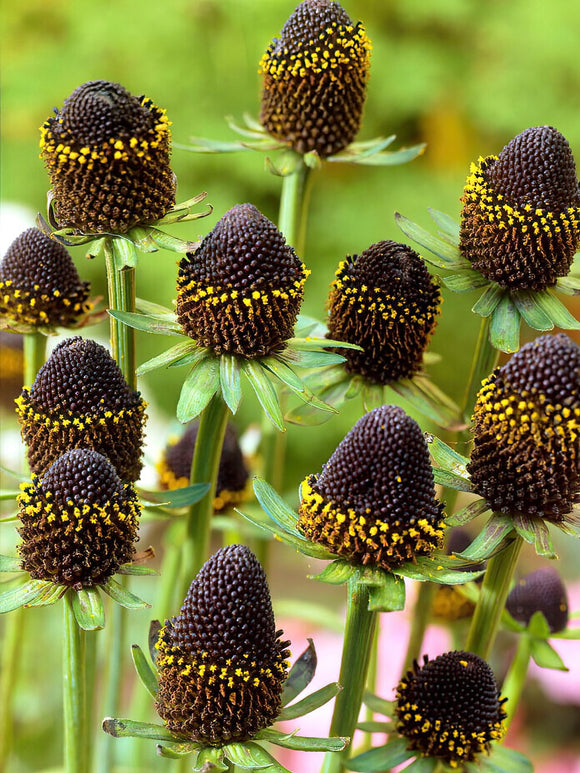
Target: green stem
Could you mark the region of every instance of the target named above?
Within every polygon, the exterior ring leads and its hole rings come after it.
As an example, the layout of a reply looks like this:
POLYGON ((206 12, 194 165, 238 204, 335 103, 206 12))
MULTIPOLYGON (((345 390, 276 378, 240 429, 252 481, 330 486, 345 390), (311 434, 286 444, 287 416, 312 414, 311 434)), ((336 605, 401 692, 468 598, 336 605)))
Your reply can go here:
POLYGON ((403 670, 403 676, 412 666, 414 661, 420 659, 425 632, 428 625, 433 601, 438 587, 435 583, 427 582, 421 582, 416 602, 414 607, 411 628, 403 670))
POLYGON ((278 229, 284 234, 287 243, 293 247, 299 257, 303 258, 306 236, 308 208, 311 190, 311 170, 304 162, 301 157, 293 173, 283 178, 279 215, 278 229))
MULTIPOLYGON (((103 656, 106 664, 105 689, 101 704, 103 716, 118 716, 120 712, 121 698, 121 684, 124 670, 125 650, 127 627, 127 617, 126 610, 117 603, 109 604, 105 643, 103 656)), ((111 736, 104 734, 100 734, 100 746, 96 762, 98 773, 109 773, 114 767, 114 760, 117 746, 111 736)))
MULTIPOLYGON (((377 613, 368 610, 369 592, 368 587, 351 578, 348 585, 347 613, 339 682, 343 688, 336 698, 330 730, 330 735, 352 738, 358 719, 364 691, 366 686, 368 670, 377 617, 377 613)), ((322 769, 322 773, 341 773, 351 750, 347 748, 344 752, 327 753, 322 769)))
POLYGON ((478 393, 481 388, 481 384, 484 379, 489 376, 497 364, 499 356, 499 352, 492 347, 489 338, 489 332, 491 317, 482 318, 474 358, 472 362, 470 374, 464 397, 463 406, 464 421, 469 425, 471 421, 471 417, 478 393))
POLYGON ((526 680, 531 654, 531 638, 527 632, 524 632, 519 635, 516 653, 505 678, 501 690, 501 696, 507 699, 504 708, 507 713, 507 717, 504 721, 504 726, 507 731, 515 715, 526 680))
MULTIPOLYGON (((135 311, 135 269, 126 266, 119 268, 115 259, 115 238, 104 241, 104 245, 108 290, 109 309, 124 311, 135 311)), ((131 389, 136 389, 136 383, 135 330, 110 316, 110 335, 112 355, 119 366, 127 382, 131 389)))
POLYGON ((210 482, 210 490, 203 498, 191 506, 188 514, 186 538, 183 547, 183 568, 182 577, 183 581, 181 598, 185 597, 191 582, 209 555, 211 528, 211 521, 222 447, 229 414, 229 410, 220 394, 216 394, 201 414, 196 443, 191 466, 190 483, 210 482))
POLYGON ((46 356, 47 336, 40 333, 28 333, 23 336, 24 368, 23 381, 25 386, 31 386, 39 370, 45 362, 46 356))
POLYGON ((65 769, 66 773, 84 773, 88 772, 87 751, 88 745, 86 719, 85 670, 85 644, 84 631, 77 625, 72 606, 73 591, 69 590, 65 595, 63 601, 64 612, 63 665, 63 697, 65 769))
POLYGON ((517 563, 523 542, 521 537, 516 536, 508 547, 500 553, 489 560, 478 602, 473 617, 466 644, 466 650, 479 655, 484 659, 488 658, 497 633, 501 616, 509 590, 511 579, 517 563))

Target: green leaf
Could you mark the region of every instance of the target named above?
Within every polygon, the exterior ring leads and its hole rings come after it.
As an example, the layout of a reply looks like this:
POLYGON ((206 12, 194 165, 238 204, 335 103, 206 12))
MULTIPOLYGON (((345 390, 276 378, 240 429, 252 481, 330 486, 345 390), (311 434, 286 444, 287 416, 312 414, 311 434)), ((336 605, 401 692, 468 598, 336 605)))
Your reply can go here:
POLYGON ((560 656, 546 640, 533 638, 531 642, 531 656, 539 667, 557 670, 565 671, 569 670, 564 663, 560 656))
POLYGON ((171 733, 165 726, 153 723, 140 722, 127 719, 122 719, 106 717, 102 723, 102 729, 110 735, 117 738, 130 737, 144 738, 179 744, 184 741, 171 733))
POLYGON ((460 491, 471 492, 472 490, 471 482, 463 477, 437 467, 433 468, 433 469, 434 482, 440 484, 440 485, 460 491))
POLYGON ((490 342, 494 348, 509 353, 513 353, 519 349, 519 342, 521 318, 518 310, 511 298, 509 293, 505 293, 491 315, 491 321, 489 333, 489 338, 490 342))
POLYGON ((371 693, 366 691, 363 697, 363 702, 366 707, 370 709, 373 713, 377 713, 390 718, 394 716, 394 707, 393 703, 371 693))
POLYGON ((511 517, 500 514, 494 513, 485 526, 466 549, 456 554, 462 558, 477 562, 488 559, 494 555, 507 537, 513 532, 513 526, 511 517))
POLYGON ((40 593, 44 591, 47 585, 46 581, 29 579, 16 583, 11 581, 0 584, 0 615, 26 605, 40 593))
POLYGON ((205 350, 200 350, 195 342, 188 340, 175 345, 158 355, 150 359, 138 367, 136 372, 137 376, 141 376, 156 369, 168 366, 185 355, 197 351, 203 352, 205 350))
POLYGON ((540 331, 547 331, 553 329, 554 325, 551 319, 546 313, 537 299, 537 292, 533 291, 520 290, 512 293, 512 298, 522 318, 531 328, 540 331))
POLYGON ((27 606, 33 607, 50 605, 56 603, 64 594, 66 590, 65 586, 54 585, 52 582, 45 582, 45 588, 40 588, 36 595, 27 602, 27 606))
POLYGON ((210 483, 198 483, 171 490, 155 492, 138 489, 140 497, 150 503, 172 509, 182 508, 198 502, 206 495, 210 488, 210 483))
POLYGON ((513 525, 519 535, 527 542, 534 545, 537 554, 550 559, 556 559, 557 555, 554 550, 548 527, 544 519, 536 515, 527 515, 522 513, 513 516, 513 525))
POLYGON ((240 362, 235 356, 222 354, 219 359, 220 365, 220 380, 222 396, 232 414, 236 413, 240 403, 242 395, 240 372, 240 362))
POLYGON ((174 748, 165 747, 158 743, 156 747, 157 755, 160 757, 171 759, 177 759, 181 760, 192 753, 192 749, 190 744, 183 744, 182 746, 174 748))
POLYGON ((263 358, 262 362, 268 370, 272 373, 295 394, 304 402, 313 406, 321 410, 333 413, 337 413, 336 409, 319 398, 310 390, 306 384, 286 363, 275 357, 263 358))
POLYGON ((316 368, 321 368, 335 364, 339 364, 345 362, 345 357, 335 352, 322 350, 318 351, 298 350, 288 348, 277 356, 289 364, 296 365, 305 369, 316 368))
MULTIPOLYGON (((441 584, 463 584, 476 578, 482 574, 482 570, 475 571, 459 570, 452 569, 449 562, 449 558, 439 555, 435 558, 421 556, 417 557, 414 563, 409 562, 404 564, 395 570, 397 574, 415 580, 435 582, 441 584)), ((457 564, 462 563, 457 559, 457 564)))
POLYGON ((330 584, 337 585, 344 584, 352 577, 354 569, 348 562, 342 559, 338 559, 333 561, 326 566, 320 574, 316 575, 308 575, 309 579, 313 579, 330 584))
POLYGON ((292 773, 279 763, 263 748, 250 740, 244 743, 233 743, 223 747, 223 751, 227 758, 232 761, 235 765, 252 770, 259 770, 265 773, 292 773))
POLYGON ((297 514, 274 489, 268 482, 260 478, 255 478, 253 485, 254 492, 259 503, 265 512, 277 523, 284 529, 290 533, 302 536, 297 532, 296 525, 298 518, 297 514))
POLYGON ((288 677, 285 682, 281 698, 281 703, 284 708, 295 699, 308 685, 314 677, 317 665, 317 656, 313 640, 309 638, 307 647, 295 662, 291 668, 288 677))
POLYGON ((0 555, 0 572, 17 572, 22 571, 22 559, 18 557, 0 555))
POLYGON ((447 517, 445 520, 446 525, 452 527, 463 526, 470 522, 470 521, 483 514, 491 510, 485 500, 481 499, 477 499, 460 510, 447 517))
POLYGON ((164 320, 144 314, 119 310, 109 309, 108 314, 131 328, 155 334, 166 335, 174 335, 183 336, 183 331, 176 321, 164 320))
POLYGON ((158 575, 158 571, 150 567, 139 564, 131 563, 127 563, 120 566, 117 570, 117 574, 126 575, 149 576, 158 575))
POLYGON ((564 329, 580 329, 580 323, 568 310, 550 289, 536 293, 536 300, 542 309, 555 326, 564 329))
POLYGON ((428 250, 439 259, 434 261, 432 257, 426 257, 425 260, 440 268, 448 269, 465 268, 470 269, 471 265, 461 254, 458 249, 447 242, 439 238, 434 236, 424 229, 399 213, 395 213, 395 219, 398 225, 407 236, 428 250))
POLYGON ((314 336, 308 336, 303 338, 292 338, 287 341, 288 347, 297 351, 317 351, 326 348, 333 348, 348 349, 358 351, 363 351, 361 346, 342 341, 314 336))
POLYGON ((113 600, 122 606, 129 609, 149 608, 151 605, 146 602, 134 594, 130 592, 112 578, 109 578, 106 583, 100 586, 113 600))
POLYGON ((124 267, 137 268, 137 254, 134 243, 125 237, 116 236, 112 241, 113 254, 116 270, 121 271, 124 267))
POLYGON ((297 718, 308 714, 324 705, 335 697, 342 689, 341 685, 335 682, 327 685, 293 704, 282 709, 275 721, 283 721, 297 718))
POLYGON ((469 458, 463 456, 432 434, 426 433, 425 438, 428 445, 430 454, 437 466, 462 477, 468 479, 469 477, 466 467, 469 461, 469 458))
POLYGON ((534 637, 542 639, 547 639, 550 635, 550 630, 549 625, 545 616, 540 610, 538 610, 532 614, 527 627, 528 632, 534 637))
POLYGON ((129 231, 127 235, 135 245, 143 252, 150 253, 158 251, 158 246, 151 237, 150 233, 150 229, 138 226, 136 226, 129 231))
POLYGON ((151 301, 138 297, 135 301, 135 305, 136 311, 149 316, 168 321, 176 322, 175 312, 170 308, 161 305, 151 301))
POLYGON ((391 389, 408 401, 411 406, 438 425, 445 428, 455 428, 460 421, 460 408, 440 390, 425 376, 417 375, 412 379, 402 379, 389 385, 391 389))
POLYGON ((487 286, 490 281, 477 271, 465 268, 458 274, 449 275, 442 278, 443 281, 447 288, 456 293, 460 293, 469 292, 479 288, 487 286))
POLYGON ((454 245, 457 245, 459 241, 460 227, 459 223, 447 214, 429 207, 428 212, 440 230, 443 236, 449 238, 454 245))
POLYGON ((21 492, 18 490, 0 490, 0 501, 15 500, 21 492))
POLYGON ((259 528, 268 532, 303 554, 316 558, 329 560, 336 557, 321 546, 287 531, 270 518, 263 520, 253 513, 245 512, 235 509, 241 516, 259 528))
POLYGON ((405 767, 405 773, 435 773, 436 767, 438 763, 438 759, 431 757, 419 757, 409 765, 405 767))
POLYGON ((356 727, 360 730, 367 733, 383 733, 388 732, 387 724, 385 720, 381 721, 366 721, 358 723, 356 727))
POLYGON ((229 766, 225 763, 224 756, 224 752, 223 748, 214 748, 205 746, 196 750, 194 760, 192 764, 192 770, 202 773, 213 773, 214 770, 222 773, 229 770, 229 766))
POLYGON ((255 738, 259 740, 264 740, 282 747, 296 750, 324 752, 339 752, 345 749, 351 739, 340 737, 333 737, 327 738, 302 736, 291 734, 285 734, 267 727, 256 734, 255 738))
POLYGON ((182 386, 176 413, 177 419, 182 423, 186 423, 200 415, 217 391, 219 384, 219 360, 214 357, 208 357, 197 362, 187 376, 182 386))
POLYGON ((283 417, 276 389, 272 384, 261 365, 257 361, 251 360, 244 360, 242 363, 242 369, 249 381, 265 413, 276 428, 281 431, 285 430, 283 417))
POLYGON ((98 587, 85 587, 78 591, 68 590, 72 595, 72 607, 75 618, 80 628, 84 630, 93 630, 102 629, 105 624, 105 614, 101 596, 98 587))
POLYGON ((368 607, 369 611, 381 612, 398 611, 404 609, 406 593, 405 584, 402 579, 391 573, 382 572, 383 580, 380 585, 371 585, 369 588, 369 602, 368 607))
POLYGON ((328 158, 328 160, 347 162, 351 161, 355 158, 358 159, 371 156, 384 150, 394 142, 397 136, 393 134, 385 138, 381 137, 376 138, 363 142, 354 142, 349 144, 342 152, 328 158))
MULTIPOLYGON (((425 142, 420 144, 395 151, 388 151, 381 153, 377 153, 370 156, 355 156, 347 160, 352 163, 375 166, 391 166, 403 164, 413 160, 423 153, 426 147, 425 142)), ((331 161, 336 160, 336 157, 331 156, 326 160, 331 161)))
POLYGON ((158 679, 156 673, 148 661, 142 650, 137 644, 133 644, 131 652, 136 671, 142 683, 149 693, 152 698, 156 699, 158 690, 158 679))
POLYGON ((523 754, 499 744, 493 744, 491 754, 488 758, 484 755, 479 755, 478 762, 486 764, 491 763, 495 766, 492 770, 498 773, 533 773, 534 769, 532 763, 523 754))
POLYGON ((580 294, 580 277, 570 276, 559 278, 556 283, 556 289, 564 294, 569 295, 576 295, 580 294))
POLYGON ((149 230, 151 238, 160 247, 169 251, 181 253, 192 252, 196 249, 197 245, 195 242, 187 241, 178 238, 155 228, 150 228, 149 230))
POLYGON ((508 291, 495 283, 491 283, 472 307, 472 311, 482 317, 490 317, 502 298, 508 291))
POLYGON ((374 748, 344 762, 347 768, 354 771, 359 771, 362 773, 375 773, 378 771, 387 770, 409 759, 414 756, 413 752, 407 750, 408 741, 404 738, 398 737, 389 741, 386 745, 374 748))

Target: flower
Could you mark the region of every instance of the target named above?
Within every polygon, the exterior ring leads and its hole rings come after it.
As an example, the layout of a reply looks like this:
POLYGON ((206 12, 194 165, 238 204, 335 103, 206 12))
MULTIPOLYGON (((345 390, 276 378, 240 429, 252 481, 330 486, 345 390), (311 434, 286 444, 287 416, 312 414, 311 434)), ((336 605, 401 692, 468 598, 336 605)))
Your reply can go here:
POLYGON ((38 229, 30 228, 22 233, 13 241, 0 265, 0 313, 9 322, 36 327, 41 326, 60 326, 71 327, 91 310, 92 304, 88 301, 90 283, 81 281, 73 261, 64 246, 51 239, 38 229))
POLYGON ((348 256, 340 264, 330 290, 328 332, 329 337, 359 345, 364 351, 345 350, 346 370, 360 374, 372 382, 385 385, 403 378, 410 378, 421 369, 423 355, 436 324, 441 298, 438 286, 432 279, 419 255, 409 247, 392 241, 382 241, 372 245, 359 255, 348 256))
POLYGON ((314 151, 322 158, 338 153, 353 140, 360 127, 368 77, 371 45, 361 22, 354 24, 339 3, 326 0, 304 0, 286 21, 279 38, 274 39, 261 59, 259 70, 263 77, 263 88, 260 121, 269 134, 302 154, 314 151))
POLYGON ((556 633, 564 630, 568 625, 569 611, 566 589, 557 571, 549 567, 543 567, 528 574, 521 578, 511 590, 506 601, 506 608, 513 618, 524 625, 528 625, 533 614, 538 611, 542 612, 547 621, 551 632, 556 633))
POLYGON ((523 346, 504 366, 495 369, 478 393, 474 414, 474 446, 467 469, 470 474, 473 490, 485 499, 491 509, 512 515, 535 515, 562 526, 578 500, 580 463, 580 436, 578 431, 580 418, 580 347, 563 333, 554 336, 544 335, 523 346))
MULTIPOLYGON (((225 433, 217 479, 216 494, 214 501, 214 512, 220 512, 243 501, 249 476, 235 429, 232 425, 228 423, 225 433)), ((195 422, 190 425, 177 442, 170 443, 165 449, 157 468, 160 476, 162 489, 175 489, 189 485, 192 460, 200 422, 195 422)))
POLYGON ((22 560, 22 568, 34 579, 45 580, 77 590, 105 583, 121 565, 131 560, 135 552, 140 506, 138 498, 133 486, 122 482, 115 469, 105 457, 93 450, 77 448, 65 452, 39 477, 33 476, 31 483, 23 484, 19 499, 19 517, 22 524, 19 530, 23 542, 17 547, 22 560))
POLYGON ((250 203, 234 206, 224 215, 194 253, 189 253, 180 261, 178 281, 177 318, 186 334, 218 355, 225 353, 251 358, 269 355, 282 350, 292 335, 304 291, 304 284, 309 272, 275 226, 250 203))
POLYGON ((359 565, 369 565, 391 570, 419 556, 428 556, 441 547, 444 529, 442 518, 443 504, 437 501, 427 445, 418 424, 398 406, 384 405, 363 416, 341 442, 319 475, 309 475, 302 484, 298 528, 308 539, 359 565))
POLYGON ((282 632, 276 630, 270 596, 264 571, 251 551, 243 545, 231 545, 220 550, 207 561, 193 581, 179 615, 165 622, 156 645, 159 652, 157 663, 160 675, 156 706, 158 712, 172 732, 194 741, 214 746, 249 740, 272 723, 280 711, 282 689, 287 673, 288 642, 281 640, 282 632))
POLYGON ((56 218, 60 227, 69 226, 85 232, 127 233, 134 226, 153 222, 165 215, 174 204, 176 180, 169 164, 170 150, 170 125, 165 112, 145 96, 135 97, 119 84, 103 80, 82 83, 65 101, 61 112, 55 108, 55 116, 48 119, 41 128, 40 149, 51 180, 56 218))
POLYGON ((580 240, 580 190, 574 160, 567 139, 550 125, 528 128, 508 143, 498 156, 490 156, 473 165, 464 190, 460 238, 460 251, 484 277, 508 288, 542 290, 556 283, 557 278, 568 274, 580 240))
POLYGON ((90 448, 106 456, 116 469, 122 480, 133 481, 138 478, 142 467, 141 454, 145 404, 139 393, 130 389, 116 363, 103 346, 92 340, 74 336, 58 344, 47 361, 39 370, 32 387, 23 389, 17 401, 17 412, 21 425, 22 436, 27 446, 28 460, 31 471, 39 475, 62 454, 73 447, 90 448))
POLYGON ((474 760, 479 753, 490 751, 490 742, 500 740, 505 732, 502 723, 506 716, 493 673, 487 663, 480 657, 470 652, 452 651, 430 660, 425 655, 422 667, 415 660, 413 669, 409 671, 398 685, 395 710, 398 733, 409 740, 411 749, 419 751, 421 755, 440 758, 454 768, 466 762, 474 760))

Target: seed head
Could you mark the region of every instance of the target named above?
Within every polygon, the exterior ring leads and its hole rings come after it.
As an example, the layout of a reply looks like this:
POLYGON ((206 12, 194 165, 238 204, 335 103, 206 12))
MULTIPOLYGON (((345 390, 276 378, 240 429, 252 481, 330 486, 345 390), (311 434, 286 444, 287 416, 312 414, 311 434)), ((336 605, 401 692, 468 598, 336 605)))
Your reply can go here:
POLYGON ((175 178, 169 164, 170 152, 170 125, 165 112, 144 96, 134 97, 119 84, 97 79, 80 85, 65 101, 61 112, 55 108, 55 116, 48 119, 41 128, 40 152, 50 176, 58 225, 77 228, 85 232, 101 232, 124 233, 136 225, 150 223, 160 218, 173 206, 175 199, 175 178))
POLYGON ((359 255, 349 256, 340 264, 330 291, 329 304, 328 337, 359 345, 365 351, 343 350, 348 371, 360 374, 373 383, 386 384, 404 378, 409 378, 421 368, 423 355, 436 324, 441 298, 438 285, 432 280, 421 258, 410 247, 391 241, 383 241, 373 245, 359 255))
POLYGON ((579 495, 580 451, 579 429, 580 416, 580 347, 562 333, 554 336, 544 335, 525 345, 503 366, 497 369, 485 380, 477 398, 474 415, 474 447, 468 467, 474 490, 486 500, 491 509, 510 514, 535 514, 555 523, 564 523, 579 495))
POLYGON ((216 746, 250 739, 260 730, 270 725, 279 713, 282 688, 287 672, 288 642, 281 640, 282 632, 276 630, 270 596, 264 572, 253 553, 245 546, 233 545, 221 549, 206 562, 192 583, 179 615, 165 622, 157 643, 160 678, 156 708, 171 731, 199 743, 216 746))
POLYGON ((538 611, 542 612, 546 619, 552 633, 563 631, 568 625, 568 602, 566 589, 557 571, 549 567, 544 567, 526 575, 519 580, 510 592, 506 601, 506 607, 510 614, 518 621, 527 626, 533 614, 538 611))
POLYGON ((202 346, 210 347, 216 354, 236 354, 251 358, 267 355, 283 349, 287 339, 291 337, 303 296, 305 280, 309 273, 276 227, 251 204, 242 204, 230 209, 203 240, 195 253, 186 255, 180 263, 178 281, 177 317, 185 332, 202 346))
POLYGON ((574 159, 567 140, 552 126, 528 128, 505 146, 498 157, 490 156, 472 165, 464 192, 460 239, 460 249, 467 259, 488 279, 511 289, 541 290, 556 283, 557 278, 568 274, 580 240, 580 186, 577 179, 574 159))
POLYGON ((112 462, 122 480, 137 480, 141 470, 141 451, 145 404, 139 393, 130 389, 119 368, 106 349, 94 341, 75 336, 60 343, 39 371, 31 388, 24 388, 16 403, 23 438, 28 447, 28 459, 31 471, 39 475, 65 451, 73 447, 90 448, 106 456, 112 462))
POLYGON ((458 767, 465 762, 473 761, 479 753, 489 751, 491 741, 500 740, 505 731, 502 723, 506 715, 502 707, 505 699, 501 700, 493 673, 487 663, 478 656, 470 652, 452 651, 430 660, 425 655, 423 667, 415 661, 413 669, 408 672, 398 686, 396 700, 397 731, 410 741, 409 749, 418 751, 425 756, 440 758, 452 767, 458 767))
POLYGON ((291 15, 284 26, 279 38, 274 38, 261 60, 259 69, 263 77, 263 89, 260 121, 268 133, 300 153, 315 151, 323 158, 337 153, 352 141, 360 128, 368 78, 371 44, 361 23, 354 24, 339 3, 326 0, 304 0, 291 15))
POLYGON ((385 569, 395 568, 419 555, 428 555, 441 546, 444 527, 442 521, 442 504, 437 501, 427 445, 418 424, 399 407, 384 405, 363 416, 341 442, 319 475, 309 475, 302 484, 298 527, 307 538, 360 565, 376 565, 385 569))
POLYGON ((123 483, 119 478, 115 469, 105 457, 92 450, 76 448, 66 452, 55 461, 41 477, 33 476, 32 482, 23 486, 19 499, 19 517, 22 525, 19 531, 23 541, 19 547, 23 568, 34 578, 49 581, 78 589, 102 584, 116 572, 120 565, 130 561, 135 551, 140 507, 137 495, 132 485, 123 483))

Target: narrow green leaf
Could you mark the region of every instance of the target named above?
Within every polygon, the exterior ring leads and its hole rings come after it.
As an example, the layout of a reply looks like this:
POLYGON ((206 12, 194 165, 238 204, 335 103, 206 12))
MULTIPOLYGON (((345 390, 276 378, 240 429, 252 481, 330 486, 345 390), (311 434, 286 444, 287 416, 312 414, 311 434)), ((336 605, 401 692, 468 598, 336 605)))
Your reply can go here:
POLYGON ((446 524, 453 527, 465 525, 475 518, 491 510, 484 499, 477 499, 466 506, 457 512, 446 518, 446 524))
POLYGON ((550 635, 550 628, 545 615, 539 610, 532 614, 527 627, 528 632, 534 637, 542 639, 547 639, 550 635))
POLYGON ((121 271, 124 267, 137 268, 137 254, 134 243, 125 237, 116 236, 112 241, 113 253, 116 269, 121 271))
POLYGON ((287 349, 278 356, 288 363, 307 369, 314 368, 322 368, 331 365, 344 363, 345 357, 335 352, 323 350, 317 351, 299 350, 287 349))
POLYGON ((156 699, 158 690, 158 679, 156 673, 147 660, 145 655, 141 649, 137 644, 133 644, 131 652, 136 671, 143 685, 148 691, 152 698, 156 699))
POLYGON ((491 756, 486 758, 483 754, 479 756, 478 761, 492 761, 496 768, 494 769, 500 773, 533 773, 534 769, 532 763, 523 754, 499 744, 493 744, 491 756))
POLYGON ((545 521, 541 517, 534 515, 527 515, 523 513, 513 516, 513 525, 519 535, 527 542, 534 545, 537 554, 550 559, 556 559, 557 555, 554 550, 548 527, 545 521))
POLYGON ((329 563, 319 575, 308 575, 309 579, 313 579, 330 584, 337 585, 344 584, 350 579, 353 574, 353 568, 346 560, 339 559, 329 563))
POLYGON ((243 744, 230 744, 222 748, 228 760, 229 759, 236 765, 254 770, 264 771, 264 773, 291 773, 288 769, 276 761, 274 757, 270 755, 268 751, 252 741, 248 741, 243 744))
POLYGON ((219 384, 219 360, 214 357, 207 357, 196 363, 183 383, 177 407, 176 416, 181 423, 185 423, 197 417, 204 409, 217 391, 219 384))
POLYGON ((486 525, 479 533, 468 547, 464 550, 456 554, 462 558, 477 562, 486 560, 494 555, 507 537, 512 533, 513 529, 511 518, 507 516, 499 514, 493 514, 486 525))
POLYGON ((348 769, 365 773, 374 773, 377 771, 387 770, 409 759, 414 756, 413 752, 407 750, 408 741, 404 738, 398 737, 389 741, 386 745, 374 748, 346 761, 345 765, 348 769))
POLYGON ((366 691, 363 698, 363 702, 366 707, 370 709, 373 713, 377 713, 390 718, 394 716, 394 707, 393 703, 371 693, 366 691))
POLYGON ((255 478, 253 485, 254 492, 258 501, 265 512, 284 529, 290 533, 298 536, 302 536, 297 532, 296 525, 298 518, 297 514, 274 489, 268 482, 260 478, 255 478))
POLYGON ((460 293, 469 292, 479 288, 487 286, 490 281, 477 271, 465 268, 458 274, 449 275, 442 278, 443 281, 447 288, 456 293, 460 293))
POLYGON ((284 708, 277 717, 276 721, 281 721, 298 718, 308 714, 324 705, 337 695, 342 690, 341 685, 335 682, 327 685, 293 704, 284 708))
POLYGON ((269 728, 259 731, 255 737, 259 740, 264 740, 282 747, 290 749, 306 751, 331 752, 339 752, 345 749, 348 744, 350 739, 341 737, 331 737, 327 738, 317 737, 310 737, 291 734, 285 734, 269 728))
POLYGON ((472 307, 472 311, 482 317, 489 317, 497 307, 503 296, 508 291, 495 283, 491 283, 472 307))
POLYGON ((147 502, 156 505, 163 506, 170 509, 186 507, 199 501, 206 495, 210 487, 210 483, 198 483, 171 490, 155 492, 144 490, 140 488, 138 490, 139 496, 147 502))
POLYGON ((0 572, 15 572, 22 571, 22 559, 18 557, 0 555, 0 572))
POLYGON ((65 587, 46 582, 44 588, 39 589, 36 595, 27 602, 27 606, 33 607, 38 606, 47 606, 56 603, 63 596, 66 591, 65 587))
POLYGON ((127 719, 122 719, 106 717, 102 723, 102 729, 110 735, 117 738, 130 737, 144 738, 179 744, 183 742, 183 739, 173 735, 165 726, 153 723, 140 722, 127 719))
POLYGON ((428 212, 444 236, 452 240, 453 245, 457 245, 459 241, 460 229, 460 224, 447 214, 432 208, 428 208, 428 212))
POLYGON ((207 746, 197 749, 194 753, 194 760, 192 764, 192 770, 202 773, 214 773, 215 770, 219 773, 224 773, 230 769, 224 759, 224 752, 222 748, 212 748, 207 746))
POLYGON ((156 369, 168 366, 185 355, 200 350, 194 341, 188 340, 175 345, 158 355, 145 362, 136 369, 137 376, 141 376, 156 369))
POLYGON ((72 595, 72 606, 74 615, 79 627, 85 630, 95 630, 103 628, 105 624, 105 618, 104 609, 101 596, 98 587, 86 587, 78 591, 69 590, 72 595))
POLYGON ((317 656, 313 640, 308 638, 308 646, 297 659, 291 668, 288 677, 285 682, 281 698, 281 703, 284 708, 290 703, 304 690, 313 679, 317 665, 317 656))
POLYGON ((521 320, 520 313, 511 298, 509 293, 505 293, 491 315, 491 321, 489 333, 489 338, 490 342, 494 348, 509 353, 513 353, 519 349, 520 326, 521 320))
POLYGON ((108 311, 109 315, 120 321, 130 327, 155 334, 166 335, 176 335, 183 336, 183 332, 178 323, 169 320, 165 321, 145 314, 109 309, 108 311))
POLYGON ((398 225, 405 234, 430 252, 439 259, 434 261, 430 256, 424 259, 440 268, 448 269, 461 268, 470 268, 471 264, 463 258, 459 250, 440 238, 434 236, 424 229, 399 213, 395 213, 395 219, 398 225))
POLYGON ((434 481, 439 484, 446 487, 461 491, 470 492, 472 491, 472 487, 470 481, 465 479, 464 477, 440 468, 436 467, 433 470, 434 481))
POLYGON ((222 396, 232 414, 236 414, 241 400, 242 394, 240 371, 240 362, 235 356, 222 354, 219 359, 220 365, 220 380, 222 396))
POLYGON ((430 454, 434 461, 439 467, 465 478, 469 477, 466 469, 469 459, 453 449, 436 436, 426 433, 425 438, 428 445, 430 454))
POLYGON ((242 368, 252 387, 264 411, 270 420, 279 431, 284 431, 284 421, 277 393, 275 388, 261 366, 257 361, 249 360, 244 360, 242 364, 242 368))
POLYGON ((419 556, 414 563, 409 562, 396 569, 396 573, 407 578, 422 581, 429 581, 444 584, 463 584, 477 578, 482 575, 482 570, 477 571, 455 570, 449 567, 443 556, 438 556, 437 560, 427 557, 419 556))
POLYGON ((285 530, 270 518, 262 519, 253 513, 236 510, 241 516, 259 528, 273 535, 296 550, 308 556, 325 560, 330 560, 336 557, 324 548, 317 544, 295 535, 285 530))
POLYGON ((342 152, 331 157, 336 160, 337 157, 344 162, 349 161, 354 157, 361 158, 371 156, 384 150, 394 142, 397 136, 393 134, 385 138, 381 137, 375 138, 371 140, 363 142, 354 142, 349 144, 342 152))
POLYGON ((580 329, 580 322, 570 313, 566 307, 550 289, 536 293, 536 300, 546 314, 551 320, 555 326, 564 329, 580 329))
POLYGON ((556 289, 567 295, 576 295, 580 294, 580 277, 573 276, 569 275, 570 276, 559 278, 556 283, 556 289))
POLYGON ((11 581, 0 584, 0 614, 6 613, 25 605, 31 600, 35 598, 46 586, 45 581, 39 580, 25 580, 15 584, 11 581))
POLYGON ((112 599, 122 606, 129 609, 138 609, 152 606, 122 586, 112 578, 109 578, 106 583, 100 586, 112 599))
POLYGON ((176 321, 175 312, 174 310, 151 301, 137 297, 135 303, 136 311, 149 316, 174 322, 176 321))
POLYGON ((454 428, 460 423, 460 408, 454 403, 426 377, 418 375, 411 379, 402 379, 389 385, 395 392, 408 401, 411 406, 438 425, 444 428, 454 428))
POLYGON ((391 573, 383 572, 383 582, 379 585, 373 585, 369 587, 369 600, 368 609, 371 611, 381 612, 398 611, 404 609, 406 596, 405 581, 391 573))
POLYGON ((0 501, 15 500, 21 492, 18 490, 0 490, 0 501))
POLYGON ((385 389, 383 385, 369 383, 365 383, 362 389, 362 399, 364 411, 369 412, 378 407, 385 404, 385 400, 384 395, 385 389))
POLYGON ((405 767, 405 773, 435 773, 436 767, 438 764, 438 759, 431 757, 419 757, 409 765, 405 767))
POLYGON ((160 247, 169 251, 180 253, 192 252, 197 248, 197 243, 183 240, 177 237, 173 236, 155 228, 150 228, 150 235, 154 242, 160 247))
POLYGON ((357 729, 367 733, 382 733, 389 732, 385 721, 364 721, 357 724, 357 729))
POLYGON ((533 291, 520 290, 512 293, 512 298, 523 320, 533 329, 541 331, 547 331, 553 329, 554 325, 551 319, 546 313, 537 299, 537 292, 533 291))
POLYGON ((158 743, 156 746, 157 755, 162 758, 175 759, 181 760, 192 753, 191 745, 184 744, 183 747, 172 748, 166 747, 158 743))
POLYGON ((292 338, 287 341, 288 347, 298 351, 317 351, 326 348, 333 348, 348 349, 362 351, 362 347, 343 341, 314 336, 307 336, 303 338, 292 338))
POLYGON ((136 226, 129 231, 127 235, 138 248, 143 252, 150 253, 158 251, 159 247, 151 237, 149 229, 144 227, 136 226))
POLYGON ((157 570, 147 566, 139 564, 127 563, 120 566, 117 570, 117 574, 126 575, 149 576, 158 575, 157 570))
POLYGON ((424 152, 426 146, 425 142, 417 145, 395 151, 378 152, 368 156, 363 154, 359 155, 329 156, 326 160, 330 162, 339 162, 375 166, 390 166, 404 164, 416 158, 424 152))

